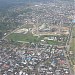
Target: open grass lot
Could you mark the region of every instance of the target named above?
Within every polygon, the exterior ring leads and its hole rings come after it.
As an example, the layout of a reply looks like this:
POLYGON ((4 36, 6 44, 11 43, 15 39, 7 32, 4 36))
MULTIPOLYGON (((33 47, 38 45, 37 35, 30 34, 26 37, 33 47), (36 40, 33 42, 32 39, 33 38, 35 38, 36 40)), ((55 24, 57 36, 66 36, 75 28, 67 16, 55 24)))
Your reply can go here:
MULTIPOLYGON (((34 35, 30 33, 25 34, 17 33, 13 33, 11 34, 6 38, 10 41, 20 42, 24 43, 25 42, 32 42, 37 43, 44 39, 45 36, 38 36, 40 37, 36 36, 32 36, 34 35)), ((60 44, 60 42, 52 40, 45 40, 48 44, 55 45, 60 44)))
POLYGON ((61 42, 50 40, 48 40, 47 43, 53 45, 57 45, 61 44, 61 42))
POLYGON ((18 41, 32 42, 36 42, 40 40, 36 39, 39 37, 35 36, 34 36, 30 33, 26 34, 22 34, 18 33, 20 34, 16 33, 13 33, 11 34, 6 38, 10 41, 11 40, 19 42, 18 41))
POLYGON ((41 41, 42 39, 43 41, 44 36, 39 37, 37 36, 33 36, 33 34, 29 33, 25 34, 17 33, 14 33, 10 34, 7 38, 10 42, 11 40, 17 42, 32 42, 37 43, 41 41))

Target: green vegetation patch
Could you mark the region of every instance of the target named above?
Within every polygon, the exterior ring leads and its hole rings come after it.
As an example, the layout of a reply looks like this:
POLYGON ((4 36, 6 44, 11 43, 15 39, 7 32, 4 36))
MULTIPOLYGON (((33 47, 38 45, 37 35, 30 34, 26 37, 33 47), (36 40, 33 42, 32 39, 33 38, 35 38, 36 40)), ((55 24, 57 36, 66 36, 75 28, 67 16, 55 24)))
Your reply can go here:
MULTIPOLYGON (((25 34, 17 33, 13 33, 11 34, 6 38, 10 41, 17 42, 23 42, 21 43, 28 42, 32 42, 37 43, 41 41, 42 39, 43 41, 45 36, 33 36, 33 34, 29 33, 25 34)), ((48 44, 55 45, 60 44, 60 42, 52 40, 45 40, 48 44)))
POLYGON ((57 45, 62 44, 60 42, 52 40, 48 40, 47 43, 53 45, 57 45))
POLYGON ((24 34, 17 33, 13 33, 11 34, 6 38, 10 41, 21 42, 32 42, 36 43, 42 40, 43 38, 44 37, 32 36, 34 35, 30 33, 24 34))
POLYGON ((27 34, 22 34, 18 33, 20 34, 16 33, 14 33, 10 34, 7 38, 9 41, 13 40, 11 41, 18 41, 16 42, 20 41, 31 42, 36 42, 37 40, 36 41, 37 36, 33 36, 33 35, 29 33, 27 34))

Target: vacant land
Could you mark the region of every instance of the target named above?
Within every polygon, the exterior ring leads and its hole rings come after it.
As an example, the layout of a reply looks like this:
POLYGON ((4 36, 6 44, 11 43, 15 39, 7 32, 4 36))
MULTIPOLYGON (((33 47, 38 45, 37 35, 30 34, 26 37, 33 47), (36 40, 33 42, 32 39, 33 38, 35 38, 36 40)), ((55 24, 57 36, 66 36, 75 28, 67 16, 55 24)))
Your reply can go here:
POLYGON ((36 36, 32 36, 34 35, 30 33, 25 34, 19 33, 14 33, 10 34, 7 38, 9 41, 20 42, 24 43, 25 42, 30 42, 37 43, 42 41, 40 40, 43 40, 47 43, 52 45, 56 45, 61 43, 60 42, 52 40, 44 40, 44 37, 46 36, 38 36, 40 37, 36 36))
POLYGON ((48 40, 47 43, 53 45, 57 45, 62 44, 60 42, 51 40, 48 40))
POLYGON ((36 39, 39 37, 35 36, 34 37, 31 33, 25 34, 17 33, 13 33, 6 38, 10 41, 12 40, 15 41, 19 42, 17 41, 22 41, 25 42, 23 41, 28 42, 36 42, 40 40, 36 39))

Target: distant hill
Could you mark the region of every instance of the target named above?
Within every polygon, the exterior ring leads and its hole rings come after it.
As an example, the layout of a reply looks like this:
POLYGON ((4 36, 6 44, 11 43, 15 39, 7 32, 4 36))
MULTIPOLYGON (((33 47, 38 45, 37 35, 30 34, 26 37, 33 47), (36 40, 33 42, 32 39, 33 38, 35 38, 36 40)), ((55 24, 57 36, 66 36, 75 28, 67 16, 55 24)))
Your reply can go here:
POLYGON ((19 4, 22 3, 28 3, 39 2, 43 2, 52 1, 54 0, 0 0, 0 9, 5 9, 13 5, 19 4))
MULTIPOLYGON (((53 2, 54 0, 0 0, 0 11, 1 9, 5 9, 13 5, 20 4, 20 3, 33 3, 33 2, 42 2, 45 3, 49 1, 49 2, 53 2)), ((74 0, 61 0, 61 1, 74 1, 74 0)), ((57 1, 59 1, 57 0, 57 1)), ((55 0, 56 1, 56 0, 55 0)))

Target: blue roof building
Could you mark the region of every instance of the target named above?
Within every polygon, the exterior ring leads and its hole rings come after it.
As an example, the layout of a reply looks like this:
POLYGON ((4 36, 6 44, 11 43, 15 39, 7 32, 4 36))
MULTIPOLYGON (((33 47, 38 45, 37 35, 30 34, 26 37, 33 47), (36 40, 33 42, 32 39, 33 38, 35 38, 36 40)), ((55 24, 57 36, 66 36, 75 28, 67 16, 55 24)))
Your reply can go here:
POLYGON ((75 19, 71 21, 73 22, 74 23, 75 23, 75 19))

